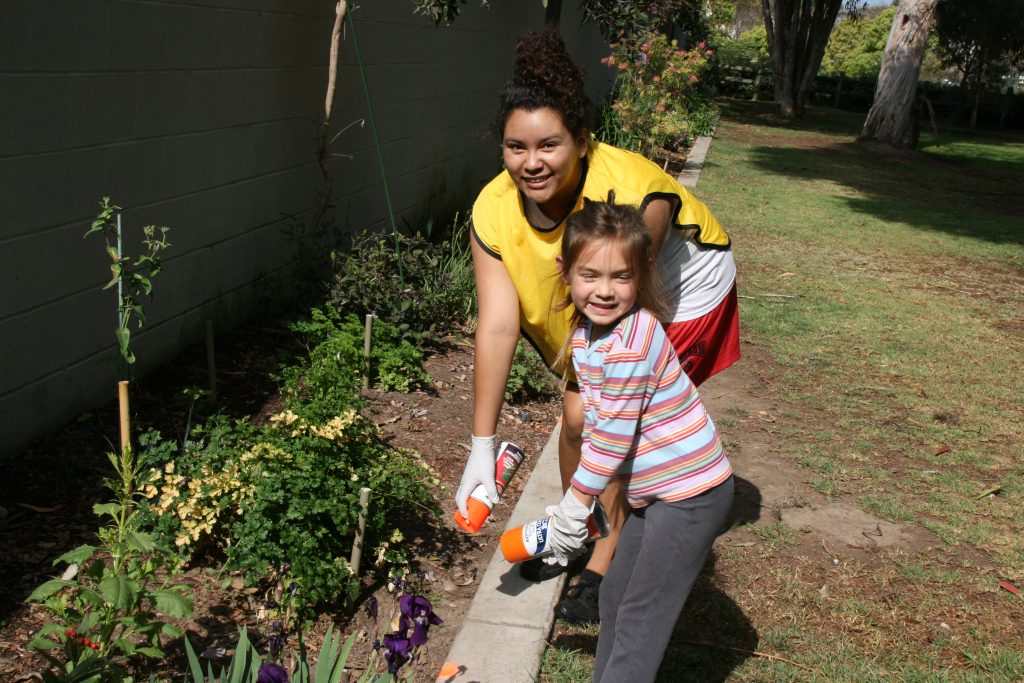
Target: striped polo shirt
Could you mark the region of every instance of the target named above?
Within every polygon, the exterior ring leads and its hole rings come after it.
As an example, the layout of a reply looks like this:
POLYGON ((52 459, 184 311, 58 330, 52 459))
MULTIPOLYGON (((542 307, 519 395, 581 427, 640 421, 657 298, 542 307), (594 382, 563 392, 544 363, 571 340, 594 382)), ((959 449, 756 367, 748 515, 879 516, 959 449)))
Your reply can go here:
POLYGON ((591 322, 585 321, 573 332, 572 359, 579 383, 585 418, 581 461, 571 484, 584 493, 599 495, 613 475, 619 480, 632 507, 643 507, 656 500, 673 501, 693 497, 727 480, 732 471, 715 426, 704 407, 696 388, 682 370, 677 356, 660 323, 650 312, 636 307, 605 334, 591 341, 591 322))

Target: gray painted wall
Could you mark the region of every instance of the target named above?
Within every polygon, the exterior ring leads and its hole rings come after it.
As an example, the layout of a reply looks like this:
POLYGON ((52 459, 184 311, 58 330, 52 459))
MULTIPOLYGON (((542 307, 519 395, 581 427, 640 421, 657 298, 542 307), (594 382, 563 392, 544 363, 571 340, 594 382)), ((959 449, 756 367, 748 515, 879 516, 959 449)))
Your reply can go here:
MULTIPOLYGON (((259 300, 258 280, 288 263, 285 215, 309 215, 320 179, 314 156, 315 121, 323 109, 333 0, 0 0, 0 270, 3 274, 0 325, 0 455, 18 452, 28 440, 115 396, 114 294, 102 291, 110 264, 98 238, 82 239, 104 195, 124 207, 125 253, 137 254, 143 224, 171 226, 165 269, 155 280, 156 300, 146 303, 147 327, 134 340, 140 374, 152 369, 200 337, 208 318, 222 331, 252 315, 259 300)), ((510 76, 515 38, 542 25, 544 11, 538 0, 492 0, 489 10, 470 0, 454 27, 438 28, 413 13, 411 0, 380 0, 361 3, 353 18, 376 117, 395 212, 414 224, 435 212, 468 207, 475 193, 499 168, 498 150, 485 134, 501 85, 510 76)), ((388 227, 389 218, 369 121, 342 134, 332 149, 349 156, 335 159, 336 223, 347 230, 388 227)), ((336 130, 368 114, 350 30, 343 41, 333 119, 336 130)), ((571 50, 595 77, 594 92, 607 88, 606 75, 596 61, 605 51, 598 34, 566 9, 561 24, 571 50)))

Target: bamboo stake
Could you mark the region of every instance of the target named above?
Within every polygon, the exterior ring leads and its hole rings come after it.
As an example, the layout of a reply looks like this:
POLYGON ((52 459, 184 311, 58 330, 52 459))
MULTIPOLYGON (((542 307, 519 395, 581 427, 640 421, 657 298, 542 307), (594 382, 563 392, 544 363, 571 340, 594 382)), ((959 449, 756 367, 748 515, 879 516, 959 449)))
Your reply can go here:
POLYGON ((208 384, 211 399, 216 403, 217 397, 217 385, 215 355, 214 338, 214 326, 212 320, 206 320, 206 356, 208 372, 208 384))
POLYGON ((120 423, 120 447, 122 455, 130 446, 130 421, 129 398, 128 388, 129 382, 125 380, 118 381, 118 392, 120 423))
POLYGON ((358 576, 360 568, 362 551, 365 531, 367 512, 370 494, 370 489, 364 486, 360 491, 359 503, 360 507, 358 515, 357 526, 357 531, 352 550, 350 559, 353 575, 358 576))
POLYGON ((363 391, 369 390, 370 365, 373 320, 374 316, 372 313, 365 316, 364 349, 364 362, 363 391))

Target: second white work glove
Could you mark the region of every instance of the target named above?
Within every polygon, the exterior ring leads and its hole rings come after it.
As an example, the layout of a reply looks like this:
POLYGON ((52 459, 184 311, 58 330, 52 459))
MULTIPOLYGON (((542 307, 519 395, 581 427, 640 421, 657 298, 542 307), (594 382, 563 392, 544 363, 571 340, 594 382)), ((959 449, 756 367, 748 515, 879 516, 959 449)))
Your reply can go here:
POLYGON ((459 511, 464 517, 468 516, 467 502, 469 497, 478 485, 483 485, 486 494, 492 503, 497 503, 499 497, 497 492, 495 480, 496 466, 496 435, 487 437, 472 436, 472 447, 456 495, 456 501, 459 511))
POLYGON ((552 554, 543 558, 546 563, 566 566, 571 559, 580 553, 589 535, 587 521, 594 509, 594 499, 592 498, 589 506, 583 504, 569 488, 559 505, 547 507, 546 513, 553 518, 548 530, 547 546, 552 550, 552 554))

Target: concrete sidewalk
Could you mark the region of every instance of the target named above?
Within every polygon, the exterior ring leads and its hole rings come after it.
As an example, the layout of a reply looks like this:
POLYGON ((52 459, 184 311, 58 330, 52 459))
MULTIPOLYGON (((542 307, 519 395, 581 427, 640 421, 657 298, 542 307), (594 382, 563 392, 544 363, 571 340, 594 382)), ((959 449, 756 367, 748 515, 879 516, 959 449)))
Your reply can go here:
MULTIPOLYGON (((534 583, 521 578, 516 567, 506 562, 497 547, 483 576, 461 629, 454 642, 436 683, 534 683, 539 676, 541 661, 554 621, 554 608, 561 596, 566 579, 565 575, 544 582, 534 583)), ((559 427, 555 427, 505 528, 515 527, 542 516, 546 506, 557 503, 562 497, 558 460, 559 427)), ((699 137, 689 152, 683 171, 676 181, 690 189, 696 187, 712 137, 699 137)))
MULTIPOLYGON (((565 575, 538 584, 521 578, 517 567, 506 562, 497 547, 481 580, 466 617, 437 679, 437 683, 531 683, 537 680, 541 661, 554 620, 553 610, 561 595, 566 579, 565 575)), ((506 529, 524 524, 543 515, 546 506, 557 503, 562 496, 558 464, 558 437, 560 428, 556 426, 544 448, 509 520, 506 529)))

